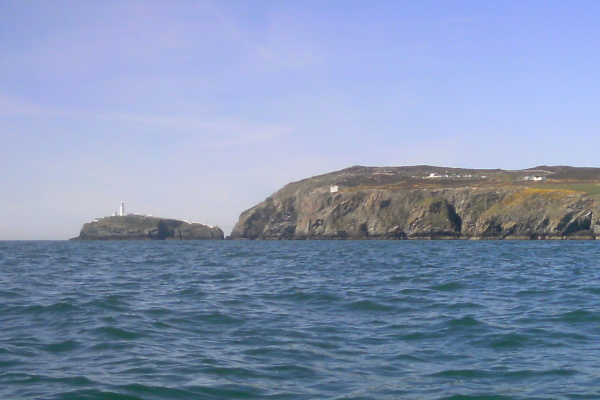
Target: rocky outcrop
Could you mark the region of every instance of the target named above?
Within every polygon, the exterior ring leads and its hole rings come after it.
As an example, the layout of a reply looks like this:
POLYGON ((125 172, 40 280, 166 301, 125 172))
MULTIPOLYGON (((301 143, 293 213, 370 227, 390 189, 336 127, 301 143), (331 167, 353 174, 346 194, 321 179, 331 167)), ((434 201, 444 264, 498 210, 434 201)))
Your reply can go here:
POLYGON ((192 223, 185 221, 178 220, 136 215, 127 215, 123 216, 115 216, 98 219, 84 225, 79 236, 72 240, 221 240, 225 237, 223 231, 219 228, 197 223, 192 223))
POLYGON ((463 170, 421 166, 417 167, 377 168, 355 167, 289 184, 261 203, 242 213, 231 234, 231 239, 520 239, 591 239, 600 233, 600 199, 596 193, 600 170, 585 169, 585 179, 577 178, 577 169, 570 167, 539 167, 535 169, 518 171, 486 170, 463 170), (568 179, 553 179, 556 174, 568 174, 568 179))

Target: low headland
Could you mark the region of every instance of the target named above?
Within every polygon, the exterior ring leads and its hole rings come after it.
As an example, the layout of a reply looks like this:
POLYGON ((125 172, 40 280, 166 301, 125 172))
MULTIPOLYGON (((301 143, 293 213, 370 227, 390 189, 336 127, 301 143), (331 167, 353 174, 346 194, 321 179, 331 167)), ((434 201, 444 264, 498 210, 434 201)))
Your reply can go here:
POLYGON ((522 170, 493 170, 450 168, 429 166, 391 167, 354 167, 290 183, 259 204, 242 213, 229 238, 256 240, 308 239, 600 239, 600 168, 583 168, 563 166, 543 166, 522 170))

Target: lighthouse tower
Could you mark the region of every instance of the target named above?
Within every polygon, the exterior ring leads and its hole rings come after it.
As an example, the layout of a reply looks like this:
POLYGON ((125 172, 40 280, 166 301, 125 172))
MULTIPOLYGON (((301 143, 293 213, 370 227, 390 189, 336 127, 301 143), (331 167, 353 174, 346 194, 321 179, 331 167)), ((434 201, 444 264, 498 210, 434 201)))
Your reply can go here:
POLYGON ((121 216, 125 216, 125 211, 124 202, 121 202, 120 205, 120 210, 119 215, 121 216))

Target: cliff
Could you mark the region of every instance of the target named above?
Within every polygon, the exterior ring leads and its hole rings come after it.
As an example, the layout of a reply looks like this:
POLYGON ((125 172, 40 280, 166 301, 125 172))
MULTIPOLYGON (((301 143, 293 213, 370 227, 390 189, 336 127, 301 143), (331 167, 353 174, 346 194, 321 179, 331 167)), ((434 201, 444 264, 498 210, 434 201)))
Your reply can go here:
POLYGON ((211 227, 206 225, 178 220, 136 215, 132 215, 106 217, 98 219, 83 225, 80 235, 72 240, 221 240, 225 237, 222 230, 216 227, 211 227))
POLYGON ((518 171, 461 169, 425 166, 405 167, 362 167, 358 166, 289 184, 261 203, 242 213, 231 234, 230 239, 521 239, 594 239, 600 232, 600 168, 540 167, 518 171))

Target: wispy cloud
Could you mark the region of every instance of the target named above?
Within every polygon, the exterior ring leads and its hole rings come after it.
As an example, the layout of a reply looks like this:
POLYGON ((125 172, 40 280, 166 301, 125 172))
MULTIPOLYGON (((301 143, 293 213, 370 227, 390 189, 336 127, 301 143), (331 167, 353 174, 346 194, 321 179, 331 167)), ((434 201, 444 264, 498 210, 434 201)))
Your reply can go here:
POLYGON ((0 115, 27 115, 31 116, 38 115, 47 115, 58 114, 61 112, 30 102, 2 93, 0 93, 0 115))
POLYGON ((42 116, 64 118, 81 121, 79 125, 93 125, 94 121, 102 121, 116 127, 125 125, 133 129, 119 129, 119 135, 137 136, 142 138, 150 127, 154 135, 157 131, 169 136, 185 136, 193 138, 201 137, 204 143, 204 147, 215 148, 250 145, 270 141, 288 134, 293 131, 292 127, 285 125, 241 120, 233 117, 216 118, 212 117, 198 117, 146 114, 93 112, 85 112, 53 109, 33 103, 14 99, 7 95, 0 94, 0 114, 25 118, 42 116))
MULTIPOLYGON (((280 11, 268 13, 267 25, 256 25, 250 17, 230 6, 211 1, 193 2, 159 2, 126 1, 115 3, 73 3, 73 9, 61 16, 57 16, 56 7, 49 7, 53 17, 41 27, 38 35, 29 33, 18 46, 6 46, 0 57, 1 69, 15 75, 24 70, 36 79, 46 76, 68 81, 91 78, 100 79, 107 74, 122 75, 132 71, 159 74, 163 70, 209 70, 216 67, 226 73, 232 69, 248 68, 268 70, 275 68, 296 68, 315 64, 320 59, 316 41, 310 39, 300 26, 294 23, 290 15, 280 11)), ((43 6, 41 10, 32 10, 36 15, 44 12, 43 6)))
POLYGON ((286 12, 281 10, 268 12, 266 24, 259 29, 253 29, 244 24, 243 19, 220 6, 219 3, 211 2, 209 7, 206 7, 219 30, 228 40, 240 46, 251 59, 246 61, 252 64, 254 58, 254 65, 269 69, 294 69, 300 67, 314 66, 320 63, 322 58, 318 45, 318 41, 313 38, 297 23, 292 12, 286 12))
MULTIPOLYGON (((220 148, 224 147, 250 145, 270 141, 290 133, 294 129, 285 125, 238 120, 234 118, 213 119, 209 118, 196 118, 176 116, 160 115, 96 113, 73 114, 74 117, 94 120, 101 120, 117 124, 124 123, 144 127, 163 128, 166 135, 172 136, 174 134, 203 138, 205 147, 220 148)), ((143 130, 132 131, 133 135, 143 135, 143 130)))
POLYGON ((270 142, 286 135, 293 131, 292 128, 284 126, 253 124, 235 124, 227 127, 228 129, 229 135, 223 139, 217 140, 209 145, 208 147, 217 148, 221 148, 242 146, 253 145, 261 143, 270 142))

